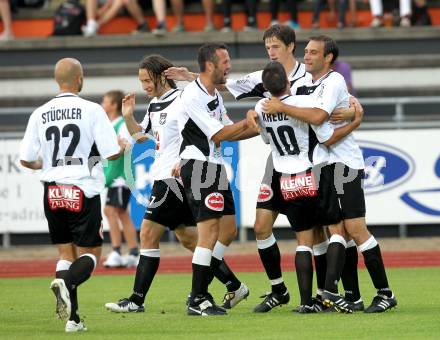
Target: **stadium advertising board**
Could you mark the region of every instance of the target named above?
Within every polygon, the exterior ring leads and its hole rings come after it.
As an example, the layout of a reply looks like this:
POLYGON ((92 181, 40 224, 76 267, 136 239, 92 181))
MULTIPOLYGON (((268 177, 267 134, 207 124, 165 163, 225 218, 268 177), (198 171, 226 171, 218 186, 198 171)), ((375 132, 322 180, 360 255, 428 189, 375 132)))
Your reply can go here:
MULTIPOLYGON (((397 224, 440 223, 440 149, 436 147, 440 129, 421 129, 419 130, 391 130, 357 131, 355 136, 362 149, 366 163, 366 177, 364 181, 367 209, 367 220, 369 224, 397 224)), ((47 232, 47 225, 44 215, 42 202, 43 188, 39 180, 38 172, 27 170, 20 166, 18 153, 20 140, 0 140, 0 169, 1 173, 0 188, 0 233, 47 232)), ((255 219, 255 207, 261 179, 264 173, 266 160, 269 153, 269 147, 257 136, 256 138, 238 143, 223 143, 222 148, 226 161, 236 204, 237 218, 238 223, 246 227, 252 227, 255 219)), ((131 214, 137 229, 140 226, 148 199, 152 183, 147 171, 154 158, 154 144, 150 141, 147 148, 144 144, 135 146, 133 152, 135 192, 131 200, 131 214)), ((284 216, 279 216, 276 226, 287 226, 288 222, 284 216)))
POLYGON ((440 149, 438 143, 439 129, 421 129, 417 130, 360 131, 355 134, 362 149, 366 163, 366 177, 364 183, 364 188, 366 196, 367 212, 367 223, 372 224, 389 224, 400 223, 404 224, 419 223, 440 223, 440 149))
MULTIPOLYGON (((139 229, 144 215, 152 187, 152 179, 148 171, 154 159, 154 142, 150 142, 134 145, 132 157, 135 177, 134 182, 134 188, 130 202, 131 215, 134 225, 139 229)), ((231 183, 231 189, 234 194, 237 223, 240 221, 240 193, 238 189, 237 168, 239 156, 238 142, 226 142, 222 144, 222 154, 225 161, 229 179, 231 183)))
POLYGON ((47 223, 44 215, 43 202, 43 187, 40 181, 38 172, 26 169, 20 165, 19 158, 19 150, 20 140, 0 140, 0 170, 1 174, 0 185, 0 232, 20 233, 25 232, 47 232, 47 223))

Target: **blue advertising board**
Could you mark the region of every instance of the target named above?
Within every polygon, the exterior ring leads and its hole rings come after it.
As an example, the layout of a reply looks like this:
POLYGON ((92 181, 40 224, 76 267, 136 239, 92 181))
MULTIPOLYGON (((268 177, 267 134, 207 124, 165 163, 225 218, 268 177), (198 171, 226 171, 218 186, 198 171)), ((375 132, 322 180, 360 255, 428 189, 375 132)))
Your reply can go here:
MULTIPOLYGON (((140 144, 135 144, 132 150, 132 163, 135 180, 130 201, 130 210, 132 220, 137 229, 139 229, 143 218, 153 184, 151 176, 149 174, 149 169, 154 160, 154 153, 155 143, 150 140, 140 144)), ((238 189, 238 169, 239 151, 238 142, 222 142, 222 152, 228 173, 228 177, 230 181, 235 203, 237 225, 240 226, 240 193, 238 189)))

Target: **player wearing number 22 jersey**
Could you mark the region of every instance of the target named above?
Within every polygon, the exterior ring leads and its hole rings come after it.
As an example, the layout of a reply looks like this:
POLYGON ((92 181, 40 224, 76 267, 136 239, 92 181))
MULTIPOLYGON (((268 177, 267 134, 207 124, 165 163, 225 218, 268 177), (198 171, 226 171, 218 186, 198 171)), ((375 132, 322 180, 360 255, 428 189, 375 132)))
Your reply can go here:
POLYGON ((44 185, 44 209, 52 242, 58 246, 59 260, 56 266, 55 278, 50 286, 56 298, 56 312, 61 319, 68 319, 65 328, 65 332, 74 332, 87 330, 78 313, 78 287, 90 277, 99 259, 103 239, 101 217, 100 193, 104 187, 104 175, 100 161, 102 158, 110 160, 117 159, 122 152, 118 144, 116 134, 103 108, 99 105, 83 99, 78 96, 83 84, 83 71, 79 61, 72 58, 65 58, 58 61, 54 71, 55 79, 59 87, 59 94, 31 114, 20 149, 20 161, 23 166, 32 169, 42 169, 41 180, 44 185))

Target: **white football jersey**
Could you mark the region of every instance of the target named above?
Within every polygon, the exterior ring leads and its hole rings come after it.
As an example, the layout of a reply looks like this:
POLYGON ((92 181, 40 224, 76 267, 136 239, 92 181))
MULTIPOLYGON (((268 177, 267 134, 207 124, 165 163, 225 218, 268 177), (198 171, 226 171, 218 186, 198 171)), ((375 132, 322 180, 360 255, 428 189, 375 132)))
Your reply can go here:
POLYGON ((222 98, 219 92, 215 90, 214 96, 211 96, 198 78, 186 86, 181 96, 182 104, 184 109, 182 114, 179 118, 179 128, 182 138, 182 142, 180 150, 180 158, 185 159, 193 159, 202 161, 206 161, 218 164, 223 164, 220 145, 216 145, 211 138, 225 126, 233 123, 227 115, 222 98))
MULTIPOLYGON (((309 94, 315 101, 314 107, 319 108, 327 112, 329 116, 336 108, 345 108, 349 107, 349 95, 345 81, 342 75, 333 71, 331 71, 313 83, 311 74, 307 74, 303 82, 302 86, 298 87, 296 94, 309 94)), ((354 169, 364 169, 364 162, 362 152, 356 142, 352 133, 351 133, 338 142, 329 147, 330 155, 329 164, 340 162, 354 169)), ((330 123, 336 128, 346 125, 348 121, 337 124, 330 123)))
POLYGON ((104 110, 100 105, 83 99, 73 93, 62 93, 34 111, 31 115, 21 144, 20 159, 29 162, 36 161, 41 155, 43 166, 41 176, 41 182, 56 182, 62 184, 75 185, 82 189, 88 198, 100 194, 104 187, 104 176, 101 162, 97 162, 102 158, 104 159, 119 153, 120 149, 115 132, 104 110))
POLYGON ((182 106, 180 96, 182 91, 177 89, 172 89, 159 98, 156 97, 151 100, 144 119, 141 123, 144 132, 153 136, 156 142, 155 153, 155 159, 150 168, 150 174, 153 180, 162 180, 172 177, 172 170, 173 166, 179 163, 179 148, 181 140, 178 125, 178 118, 182 111, 182 106))
MULTIPOLYGON (((262 111, 262 102, 266 99, 262 99, 256 104, 255 111, 257 112, 261 128, 261 134, 264 140, 268 141, 271 147, 274 167, 277 171, 286 174, 295 174, 306 170, 316 165, 328 162, 328 151, 326 146, 321 144, 328 140, 332 135, 334 131, 332 127, 326 122, 320 126, 316 126, 290 117, 283 113, 279 113, 275 115, 268 114, 262 111)), ((314 102, 310 96, 304 95, 295 96, 287 95, 279 99, 287 105, 302 107, 313 107, 314 102)))
MULTIPOLYGON (((241 78, 237 79, 227 79, 226 87, 230 93, 234 96, 236 100, 253 97, 266 98, 271 97, 270 92, 265 89, 263 85, 262 78, 263 69, 255 72, 248 74, 241 78)), ((298 80, 304 77, 306 73, 305 66, 303 63, 296 62, 295 68, 288 76, 288 80, 290 81, 292 94, 293 92, 295 94, 298 80)))

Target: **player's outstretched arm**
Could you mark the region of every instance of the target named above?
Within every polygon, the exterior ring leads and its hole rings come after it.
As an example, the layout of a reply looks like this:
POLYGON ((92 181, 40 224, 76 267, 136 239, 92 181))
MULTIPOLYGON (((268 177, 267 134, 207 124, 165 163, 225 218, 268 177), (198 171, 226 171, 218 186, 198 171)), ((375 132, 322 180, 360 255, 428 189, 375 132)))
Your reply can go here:
POLYGON ((355 107, 355 114, 353 120, 348 124, 342 127, 335 129, 333 134, 330 139, 323 143, 328 146, 332 145, 339 141, 346 136, 359 127, 361 123, 363 116, 364 112, 362 107, 359 102, 356 103, 354 107, 355 107))
POLYGON ((262 102, 262 106, 263 112, 271 114, 276 114, 281 112, 286 114, 291 117, 311 124, 318 125, 322 124, 328 117, 327 112, 321 109, 317 108, 307 108, 299 107, 288 105, 282 102, 277 98, 270 98, 262 102))
POLYGON ((164 71, 165 76, 169 79, 171 79, 177 81, 192 81, 196 79, 199 75, 198 73, 194 73, 189 71, 186 67, 171 67, 164 71))
POLYGON ((239 132, 228 139, 230 141, 239 141, 249 139, 259 135, 259 129, 258 127, 248 126, 247 127, 245 130, 239 132))
POLYGON ((237 135, 246 131, 247 129, 247 120, 245 119, 241 121, 230 125, 224 126, 223 128, 213 135, 211 139, 215 142, 214 143, 218 145, 220 142, 234 139, 230 139, 237 135))
POLYGON ((260 126, 257 121, 258 119, 258 115, 256 111, 254 110, 248 110, 246 115, 247 125, 252 128, 259 132, 260 130, 260 126))
POLYGON ((135 101, 135 94, 127 94, 122 101, 122 112, 126 125, 128 131, 132 137, 136 142, 141 143, 149 138, 142 134, 142 129, 141 125, 137 123, 134 117, 135 101))

